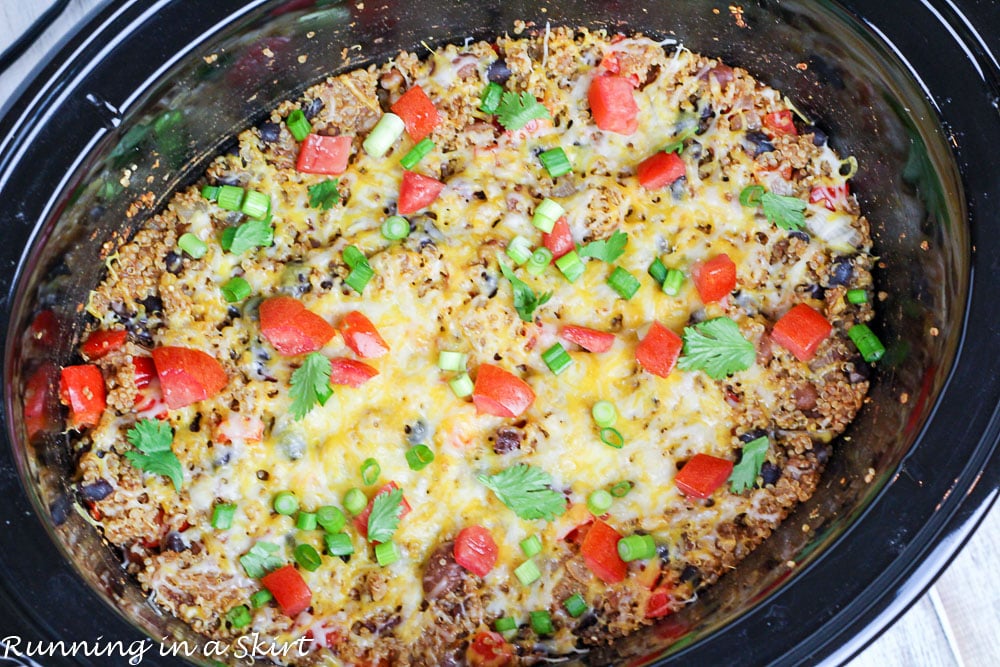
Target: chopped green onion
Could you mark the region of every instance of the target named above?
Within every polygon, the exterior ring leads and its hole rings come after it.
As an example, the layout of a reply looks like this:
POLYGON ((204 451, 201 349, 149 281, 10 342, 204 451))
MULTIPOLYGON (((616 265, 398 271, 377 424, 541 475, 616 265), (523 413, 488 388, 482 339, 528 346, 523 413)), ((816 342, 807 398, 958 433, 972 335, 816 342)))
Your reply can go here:
POLYGON ((449 381, 449 385, 456 397, 460 398, 464 398, 472 394, 474 389, 474 385, 468 373, 462 373, 449 381))
POLYGON ((855 344, 866 362, 875 362, 881 359, 885 352, 885 347, 871 329, 865 324, 858 323, 852 326, 848 331, 848 335, 855 344))
POLYGON ((431 139, 425 137, 406 153, 400 161, 400 164, 404 169, 411 170, 425 157, 434 149, 435 145, 431 139))
POLYGON ((374 276, 374 270, 367 264, 363 264, 357 266, 351 270, 348 276, 345 280, 345 283, 361 295, 367 284, 374 276))
POLYGON ((642 560, 651 558, 656 555, 656 546, 651 535, 636 535, 638 534, 625 537, 619 540, 617 547, 619 555, 626 562, 643 559, 642 560))
POLYGON ((381 474, 381 469, 379 463, 373 458, 367 458, 362 464, 360 471, 363 483, 369 486, 377 482, 381 474))
POLYGON ((237 506, 234 502, 227 504, 217 504, 214 506, 211 520, 212 527, 219 530, 224 530, 229 529, 232 525, 233 519, 237 506))
POLYGON ((296 109, 289 114, 286 120, 286 125, 289 130, 295 139, 300 142, 304 140, 311 133, 312 129, 311 124, 301 109, 296 109))
POLYGON ((516 632, 518 625, 517 620, 512 617, 500 617, 495 622, 495 630, 506 637, 508 633, 512 634, 516 632))
POLYGON ((297 516, 296 523, 296 528, 300 530, 314 530, 317 526, 317 517, 315 513, 300 511, 297 516))
POLYGON ((221 186, 217 196, 217 202, 220 208, 231 211, 239 211, 243 202, 245 193, 244 189, 238 186, 230 185, 221 186))
POLYGON ((612 505, 613 499, 610 493, 603 489, 597 489, 589 494, 587 501, 587 508, 594 516, 600 516, 606 513, 612 505))
POLYGON ((376 559, 379 565, 384 567, 392 564, 399 560, 400 556, 398 549, 395 543, 391 542, 376 544, 374 548, 376 559))
POLYGON ((481 102, 479 108, 482 111, 488 114, 495 114, 500 104, 503 92, 503 86, 494 82, 490 82, 484 89, 480 98, 481 102))
POLYGON ((562 147, 558 147, 545 151, 539 155, 539 159, 549 175, 553 178, 557 178, 571 171, 572 167, 565 152, 562 147))
POLYGON ((538 580, 541 576, 540 570, 533 560, 529 559, 516 568, 514 572, 521 584, 527 586, 538 580))
POLYGON ((338 507, 331 505, 326 505, 318 508, 316 514, 316 521, 327 533, 335 533, 343 529, 346 523, 346 518, 344 514, 338 507))
POLYGON ((617 265, 607 280, 607 284, 626 300, 631 299, 640 287, 640 283, 631 273, 617 265))
POLYGON ((192 233, 188 232, 181 235, 177 242, 178 247, 184 252, 194 259, 199 259, 203 257, 207 251, 207 245, 199 238, 192 233))
POLYGON ((668 269, 665 280, 663 281, 662 288, 665 293, 671 296, 676 296, 679 292, 680 288, 683 284, 685 279, 684 273, 677 269, 668 269))
POLYGON ((332 534, 328 533, 324 535, 324 541, 327 553, 333 556, 345 556, 353 554, 354 548, 350 535, 345 532, 338 532, 332 534))
POLYGON ((464 353, 453 351, 442 350, 439 352, 438 365, 439 369, 446 371, 451 371, 460 372, 465 370, 468 360, 468 355, 464 353))
POLYGON ((252 621, 252 616, 248 608, 244 605, 239 605, 229 610, 226 615, 226 619, 232 628, 239 629, 248 626, 252 621))
POLYGON ((261 607, 269 602, 273 599, 273 595, 268 589, 262 589, 253 593, 250 597, 251 605, 255 608, 261 607))
POLYGON ((667 269, 659 257, 656 257, 647 269, 648 274, 655 280, 657 284, 662 285, 667 277, 667 269))
POLYGON ((403 121, 399 116, 392 113, 384 113, 363 143, 363 147, 367 154, 374 158, 381 158, 401 135, 406 127, 403 121))
POLYGON ((347 491, 344 500, 344 506, 347 511, 356 516, 362 512, 367 505, 368 501, 367 497, 361 489, 355 487, 347 491))
POLYGON ((211 201, 216 201, 221 190, 221 186, 204 185, 201 191, 201 194, 204 199, 211 201))
POLYGON ((530 611, 530 623, 533 630, 540 635, 551 635, 554 631, 550 612, 546 610, 530 611))
POLYGON ((314 571, 319 568, 322 562, 320 555, 314 547, 308 544, 298 544, 293 551, 294 558, 299 565, 308 571, 314 571))
POLYGON ((427 445, 419 444, 408 449, 405 455, 408 464, 411 470, 416 471, 421 470, 434 460, 434 453, 427 445))
POLYGON ((543 273, 551 261, 553 256, 552 252, 548 248, 540 247, 533 252, 527 263, 527 270, 529 274, 537 276, 543 273))
POLYGON ((353 245, 347 245, 342 252, 343 261, 349 268, 353 269, 360 265, 364 265, 368 264, 367 258, 361 250, 353 245))
POLYGON ((863 289, 851 289, 846 292, 846 298, 849 303, 854 304, 862 304, 867 302, 867 292, 863 289))
POLYGON ((381 232, 384 238, 388 240, 398 240, 406 238, 410 232, 410 223, 405 217, 394 215, 387 218, 381 226, 381 232))
POLYGON ((295 513, 299 507, 299 503, 293 492, 289 491, 282 491, 275 495, 273 502, 274 511, 280 514, 289 516, 295 513))
POLYGON ((531 244, 529 240, 522 236, 518 235, 507 244, 506 253, 511 259, 518 266, 528 261, 532 254, 531 244))
POLYGON ((266 218, 271 208, 271 200, 270 195, 254 190, 248 190, 241 207, 241 211, 250 218, 260 220, 266 218))
POLYGON ((630 492, 634 485, 629 481, 620 481, 611 487, 610 492, 613 497, 620 498, 625 496, 630 492))
POLYGON ((230 251, 234 240, 236 236, 237 228, 235 227, 227 227, 222 233, 220 237, 220 245, 224 251, 230 251))
POLYGON ((572 250, 555 260, 555 264, 569 282, 574 283, 584 272, 584 265, 577 252, 572 250))
POLYGON ((563 606, 569 615, 574 618, 578 618, 587 610, 588 606, 582 595, 578 593, 566 599, 563 603, 563 606))
POLYGON ((233 277, 221 286, 221 290, 226 301, 230 303, 235 303, 241 301, 249 296, 252 291, 251 287, 247 281, 241 277, 233 277))
POLYGON ((554 374, 558 375, 565 371, 574 361, 560 343, 556 343, 542 353, 542 359, 548 367, 554 374))
POLYGON ((624 444, 624 439, 621 433, 617 429, 610 427, 602 428, 599 434, 600 439, 604 444, 617 449, 621 449, 624 444))
POLYGON ((532 222, 534 226, 544 233, 551 233, 555 223, 559 218, 565 214, 565 209, 557 202, 549 198, 544 198, 536 208, 533 215, 532 222))
POLYGON ((613 426, 617 419, 618 413, 613 403, 603 400, 595 403, 592 408, 592 415, 595 422, 598 426, 603 428, 613 426))
POLYGON ((744 188, 739 195, 740 204, 745 207, 755 206, 760 203, 761 197, 764 195, 766 191, 764 187, 760 185, 751 185, 744 188))
POLYGON ((526 557, 530 558, 541 552, 542 548, 542 543, 540 539, 537 535, 531 535, 520 542, 520 546, 526 557))

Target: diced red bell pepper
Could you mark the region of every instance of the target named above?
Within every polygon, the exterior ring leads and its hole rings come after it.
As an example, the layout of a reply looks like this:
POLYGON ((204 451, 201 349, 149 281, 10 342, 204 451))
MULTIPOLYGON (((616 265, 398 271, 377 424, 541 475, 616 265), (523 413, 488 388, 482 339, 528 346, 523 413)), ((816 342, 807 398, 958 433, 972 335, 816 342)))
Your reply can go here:
POLYGON ((50 428, 55 423, 55 410, 54 393, 58 372, 58 368, 50 362, 45 362, 30 375, 26 382, 23 396, 24 404, 24 418, 26 430, 29 440, 37 434, 50 428))
POLYGON ((414 142, 418 142, 431 133, 439 122, 439 115, 433 103, 419 85, 414 85, 401 96, 391 107, 391 111, 403 120, 407 132, 414 142))
POLYGON ((645 615, 646 618, 659 618, 668 615, 673 612, 672 598, 671 593, 674 587, 670 584, 662 584, 651 592, 646 604, 645 615))
MULTIPOLYGON (((372 510, 375 497, 392 491, 399 488, 398 484, 394 481, 390 481, 378 490, 378 492, 371 498, 363 511, 355 517, 353 521, 356 529, 361 536, 367 539, 368 533, 368 521, 372 510)), ((401 502, 400 520, 407 515, 412 509, 404 496, 401 502)))
POLYGON ((152 357, 140 356, 133 357, 134 379, 136 390, 136 395, 134 400, 133 409, 138 418, 148 418, 165 419, 168 415, 168 407, 164 399, 154 363, 152 357))
POLYGON ((798 133, 793 121, 793 113, 789 110, 773 112, 764 115, 763 122, 764 127, 776 135, 797 135, 798 133))
POLYGON ((647 158, 638 164, 636 170, 640 185, 649 190, 655 190, 671 184, 686 174, 685 164, 678 154, 672 152, 668 153, 660 151, 647 158))
POLYGON ((347 358, 330 358, 331 368, 330 382, 334 385, 347 386, 358 388, 366 382, 379 374, 378 370, 363 362, 347 358))
POLYGON ((847 183, 831 186, 816 186, 811 189, 809 200, 812 203, 822 203, 829 211, 835 211, 846 206, 847 198, 849 195, 849 187, 847 183))
POLYGON ((412 214, 429 205, 436 199, 444 187, 444 183, 430 177, 404 170, 397 205, 397 212, 401 215, 412 214))
POLYGON ((158 347, 151 352, 165 401, 170 409, 177 409, 215 396, 227 385, 228 378, 222 366, 215 358, 200 350, 177 346, 158 347))
POLYGON ((127 339, 127 332, 123 330, 94 330, 81 345, 80 350, 83 356, 90 360, 96 360, 102 358, 109 353, 122 347, 127 339))
POLYGON ((346 171, 352 144, 351 136, 342 135, 336 136, 324 136, 311 133, 306 137, 301 146, 296 165, 296 169, 300 172, 316 174, 333 175, 338 175, 346 171))
POLYGON ((627 78, 614 75, 600 75, 594 77, 588 91, 588 99, 594 120, 599 129, 626 135, 634 134, 638 126, 638 107, 633 96, 633 85, 627 78))
POLYGON ((310 607, 312 594, 302 576, 293 565, 286 565, 267 574, 261 579, 261 583, 273 596, 283 613, 287 616, 293 618, 310 607))
POLYGON ((53 311, 49 309, 45 309, 38 312, 33 320, 30 328, 32 341, 37 345, 43 348, 48 348, 54 345, 57 340, 57 334, 60 326, 59 319, 53 311))
POLYGON ((807 304, 800 303, 794 306, 776 322, 771 333, 772 340, 790 351, 799 361, 807 361, 813 357, 820 344, 825 340, 832 330, 832 326, 825 317, 807 304))
POLYGON ((543 233, 543 245, 553 253, 553 260, 558 259, 575 249, 575 244, 567 221, 565 217, 560 217, 554 224, 551 233, 543 233))
POLYGON ((99 367, 88 364, 63 367, 60 379, 60 399, 70 408, 69 423, 70 428, 79 428, 97 425, 106 407, 106 397, 104 379, 99 367))
POLYGON ((336 333, 336 329, 323 318, 309 310, 297 299, 286 296, 277 296, 264 300, 259 307, 259 316, 262 335, 283 355, 292 356, 316 351, 322 348, 336 333))
POLYGON ((581 546, 581 553, 588 568, 600 579, 607 584, 612 584, 620 582, 626 577, 627 565, 619 555, 617 547, 618 542, 622 537, 616 530, 598 518, 589 529, 581 546))
POLYGON ((378 358, 388 353, 390 348, 381 336, 372 322, 364 315, 357 311, 352 311, 343 318, 340 330, 347 346, 361 358, 378 358))
POLYGON ((477 412, 511 418, 520 416, 530 407, 535 399, 535 394, 529 384, 520 378, 497 366, 489 364, 481 364, 478 369, 472 396, 477 412))
POLYGON ((258 415, 231 412, 213 429, 214 441, 218 443, 235 442, 235 443, 256 442, 262 441, 265 428, 263 420, 258 415))
POLYGON ((498 548, 490 532, 484 527, 477 525, 465 527, 456 537, 453 550, 455 559, 460 566, 481 577, 485 577, 493 568, 497 560, 498 548))
POLYGON ((466 653, 466 659, 469 665, 476 667, 505 667, 511 663, 514 657, 514 648, 498 633, 490 631, 480 631, 473 638, 466 653))
POLYGON ((719 301, 735 289, 736 285, 736 266, 726 253, 722 253, 705 262, 694 264, 691 269, 692 277, 702 302, 706 304, 719 301))
POLYGON ((635 352, 636 361, 646 370, 661 377, 667 377, 675 366, 683 345, 682 339, 673 331, 654 321, 651 325, 647 334, 637 346, 635 352))
POLYGON ((679 490, 687 496, 705 499, 709 498, 718 488, 726 482, 732 472, 734 466, 732 461, 705 454, 699 453, 689 460, 675 476, 675 482, 679 490))
POLYGON ((614 334, 607 332, 603 332, 580 326, 572 325, 566 325, 561 330, 560 335, 563 339, 576 344, 588 351, 594 353, 600 353, 608 351, 613 345, 616 338, 614 334))

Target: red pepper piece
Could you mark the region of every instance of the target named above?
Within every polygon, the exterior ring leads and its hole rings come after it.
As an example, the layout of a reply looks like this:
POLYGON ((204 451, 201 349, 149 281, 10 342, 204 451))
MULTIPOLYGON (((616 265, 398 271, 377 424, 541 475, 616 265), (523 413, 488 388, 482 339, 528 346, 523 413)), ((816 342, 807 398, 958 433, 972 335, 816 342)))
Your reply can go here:
POLYGON ((466 655, 467 662, 474 667, 504 667, 510 664, 514 657, 514 648, 498 633, 490 631, 480 631, 474 637, 467 650, 466 655))
POLYGON ((43 362, 29 377, 26 383, 23 396, 24 404, 24 418, 26 431, 29 439, 33 438, 36 434, 50 429, 56 422, 54 393, 59 369, 50 362, 43 362))
POLYGON ((581 326, 571 325, 566 325, 561 330, 560 335, 563 339, 576 344, 588 351, 594 353, 600 353, 608 351, 613 345, 616 338, 614 334, 595 330, 581 326))
POLYGON ((134 382, 137 391, 133 406, 133 410, 139 418, 148 418, 165 419, 168 415, 168 408, 164 400, 161 388, 152 357, 138 356, 133 358, 134 382))
POLYGON ((501 417, 518 417, 529 408, 535 399, 535 395, 530 385, 520 378, 497 366, 483 363, 478 369, 472 397, 478 412, 501 417))
POLYGON ((560 217, 554 224, 551 233, 543 233, 543 245, 553 253, 553 260, 558 259, 576 248, 572 237, 568 223, 565 217, 560 217))
POLYGON ((789 135, 796 136, 798 133, 793 121, 793 113, 789 110, 766 113, 763 119, 763 126, 775 135, 789 135))
POLYGON ((735 289, 736 285, 736 266, 726 253, 722 253, 705 262, 695 264, 692 268, 692 278, 699 293, 702 302, 706 304, 719 301, 735 289))
POLYGON ((809 200, 812 203, 822 203, 829 211, 835 211, 839 208, 845 208, 849 194, 849 187, 847 183, 833 186, 816 186, 811 189, 809 200))
POLYGON ((709 498, 729 477, 732 472, 734 466, 732 461, 727 460, 705 454, 699 453, 687 462, 675 477, 675 482, 679 490, 687 496, 705 499, 709 498))
POLYGON ((330 358, 331 368, 330 382, 335 385, 349 386, 355 388, 359 387, 372 378, 378 375, 378 370, 363 362, 347 358, 330 358))
POLYGON ((385 355, 390 349, 374 325, 368 318, 358 311, 353 311, 345 315, 341 324, 341 333, 345 340, 346 345, 361 358, 377 358, 385 355))
POLYGON ((406 170, 404 170, 397 205, 397 212, 401 215, 411 214, 431 204, 438 196, 444 187, 444 183, 432 178, 406 170))
POLYGON ((283 355, 292 356, 311 352, 321 349, 336 333, 336 329, 323 318, 309 310, 299 300, 286 296, 276 296, 263 301, 259 307, 259 316, 262 335, 283 355))
MULTIPOLYGON (((368 521, 372 510, 375 497, 392 491, 399 488, 398 484, 393 480, 381 487, 379 490, 369 501, 364 510, 358 515, 353 520, 356 529, 362 537, 367 539, 368 533, 368 521)), ((404 517, 412 510, 404 495, 401 502, 402 509, 400 513, 400 520, 404 517)))
POLYGON ((228 378, 222 366, 215 358, 200 350, 177 346, 165 346, 152 350, 153 360, 165 401, 170 409, 178 409, 199 401, 214 397, 227 385, 228 378))
POLYGON ((654 321, 645 337, 636 347, 635 356, 638 363, 646 370, 661 377, 667 377, 675 366, 683 346, 683 340, 673 331, 654 321))
POLYGON ((96 360, 102 358, 109 353, 122 347, 127 339, 127 332, 123 330, 96 330, 90 334, 86 340, 81 344, 80 349, 83 356, 90 360, 96 360))
POLYGON ((438 112, 433 103, 419 85, 414 85, 401 96, 391 107, 391 111, 402 119, 408 134, 414 142, 418 142, 432 132, 440 120, 438 112))
POLYGON ((636 169, 639 182, 646 189, 653 190, 661 188, 672 183, 685 175, 686 167, 680 156, 673 152, 667 153, 662 151, 652 155, 638 164, 636 169))
POLYGON ((588 99, 594 120, 599 129, 626 135, 634 134, 638 126, 638 107, 633 96, 633 85, 627 78, 613 75, 594 76, 588 91, 588 99))
POLYGON ((490 532, 485 527, 474 525, 465 528, 456 535, 454 547, 454 554, 456 562, 464 568, 481 577, 485 577, 493 568, 496 562, 498 554, 498 548, 490 532))
POLYGON ((625 579, 628 565, 620 558, 617 548, 618 542, 622 537, 616 530, 598 518, 588 530, 581 546, 581 553, 588 568, 600 579, 605 583, 610 584, 617 583, 625 579))
POLYGON ((60 399, 70 408, 69 423, 70 428, 78 428, 94 426, 98 423, 106 407, 106 399, 104 379, 100 369, 94 365, 83 365, 67 366, 62 369, 60 380, 60 399))
POLYGON ((338 175, 346 171, 352 144, 351 136, 342 135, 336 136, 325 136, 314 134, 309 134, 302 143, 297 161, 296 168, 299 172, 330 175, 338 175))
POLYGON ((673 586, 669 584, 662 584, 652 591, 646 603, 645 618, 658 618, 669 615, 673 610, 671 593, 673 586))
POLYGON ((310 607, 312 594, 302 576, 293 565, 286 565, 265 575, 261 580, 261 584, 273 595, 281 610, 285 615, 293 618, 310 607))
POLYGON ((801 303, 794 306, 783 316, 775 324, 771 333, 772 340, 790 351, 799 361, 807 361, 813 357, 820 344, 825 340, 832 330, 832 326, 822 314, 806 304, 801 303))

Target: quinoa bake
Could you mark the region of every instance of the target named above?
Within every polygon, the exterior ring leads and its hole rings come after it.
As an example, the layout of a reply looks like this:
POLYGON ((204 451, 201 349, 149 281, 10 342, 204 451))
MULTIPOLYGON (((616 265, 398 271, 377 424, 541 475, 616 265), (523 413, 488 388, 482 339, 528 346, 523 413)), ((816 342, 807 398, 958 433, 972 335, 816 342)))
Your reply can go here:
POLYGON ((295 665, 531 664, 564 656, 586 662, 588 651, 681 609, 761 543, 793 508, 815 491, 832 443, 860 410, 881 345, 865 324, 874 316, 869 227, 847 185, 858 164, 839 155, 788 99, 742 70, 691 52, 673 41, 561 28, 530 30, 519 24, 513 35, 430 50, 331 77, 273 111, 109 257, 104 277, 84 306, 91 319, 75 364, 62 368, 60 383, 86 511, 155 604, 206 637, 232 645, 251 633, 277 645, 300 641, 305 651, 274 660, 295 665))

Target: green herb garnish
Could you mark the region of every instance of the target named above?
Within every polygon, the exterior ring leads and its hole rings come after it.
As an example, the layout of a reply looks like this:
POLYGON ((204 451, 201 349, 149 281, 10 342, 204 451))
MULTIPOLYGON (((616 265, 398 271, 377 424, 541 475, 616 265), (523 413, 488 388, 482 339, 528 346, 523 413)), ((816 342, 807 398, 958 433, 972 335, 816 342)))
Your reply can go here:
POLYGON ((739 198, 742 206, 761 206, 764 214, 768 221, 787 231, 792 231, 802 228, 805 224, 804 212, 806 208, 806 202, 796 197, 778 195, 767 191, 761 185, 751 185, 742 190, 739 198))
POLYGON ((518 464, 493 475, 479 475, 478 480, 493 491, 501 502, 511 509, 522 519, 542 519, 551 520, 565 512, 567 503, 564 495, 547 487, 553 482, 551 476, 542 470, 525 464, 518 464))
POLYGON ((367 526, 367 535, 369 542, 388 542, 399 525, 400 515, 402 511, 402 504, 403 490, 395 487, 392 491, 379 493, 372 502, 372 510, 369 516, 367 526))
POLYGON ((498 121, 507 130, 511 131, 520 129, 533 119, 550 118, 549 110, 543 105, 531 94, 525 91, 519 94, 507 90, 503 94, 496 112, 498 121))
POLYGON ((768 436, 761 436, 744 445, 742 449, 742 457, 739 463, 734 467, 728 480, 731 484, 732 493, 741 493, 745 490, 753 487, 764 463, 769 444, 768 436))
POLYGON ((608 263, 613 263, 623 254, 628 241, 628 235, 620 230, 615 232, 608 238, 603 240, 593 241, 579 248, 578 253, 580 257, 592 257, 608 263))
POLYGON ((330 384, 331 364, 330 360, 319 352, 313 352, 306 357, 302 365, 292 373, 290 395, 293 400, 291 407, 291 413, 296 420, 300 420, 313 409, 318 402, 322 406, 333 392, 330 384))
POLYGON ((540 306, 546 303, 552 297, 552 291, 540 295, 536 294, 528 285, 515 276, 512 269, 505 265, 503 261, 498 260, 503 274, 510 282, 512 287, 514 307, 523 321, 532 323, 534 311, 540 306))
POLYGON ((168 423, 153 419, 143 419, 136 423, 134 427, 127 432, 127 439, 138 451, 128 451, 124 455, 132 465, 139 469, 149 473, 166 476, 171 479, 176 490, 180 491, 183 480, 183 467, 172 450, 173 432, 168 423))
POLYGON ((328 179, 324 181, 308 187, 309 205, 312 208, 318 208, 322 210, 330 210, 340 199, 340 195, 338 187, 338 179, 328 179))
POLYGON ((238 226, 235 231, 229 247, 229 251, 238 255, 248 250, 259 247, 267 247, 273 244, 273 235, 274 231, 269 220, 250 220, 238 226))
POLYGON ((276 544, 261 541, 254 544, 248 552, 239 558, 240 562, 248 576, 252 578, 261 578, 268 572, 284 565, 284 559, 276 554, 280 547, 276 544))
POLYGON ((755 345, 743 338, 735 321, 725 317, 719 317, 702 322, 691 327, 685 327, 683 334, 683 351, 677 365, 683 370, 702 370, 714 379, 719 380, 733 373, 747 369, 752 365, 756 357, 755 345))

